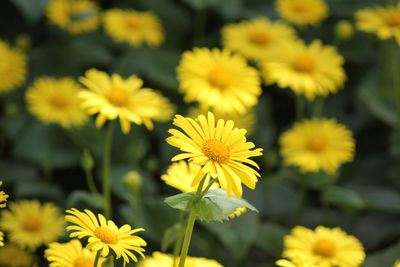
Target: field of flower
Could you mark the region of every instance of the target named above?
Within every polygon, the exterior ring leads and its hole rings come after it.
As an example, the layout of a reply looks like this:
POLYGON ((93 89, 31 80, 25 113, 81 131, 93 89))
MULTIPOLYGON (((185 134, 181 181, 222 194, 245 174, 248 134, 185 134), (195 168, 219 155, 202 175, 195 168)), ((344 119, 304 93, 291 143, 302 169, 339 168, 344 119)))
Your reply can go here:
POLYGON ((109 267, 113 266, 172 267, 400 267, 400 2, 393 0, 1 0, 0 8, 0 267, 109 267))

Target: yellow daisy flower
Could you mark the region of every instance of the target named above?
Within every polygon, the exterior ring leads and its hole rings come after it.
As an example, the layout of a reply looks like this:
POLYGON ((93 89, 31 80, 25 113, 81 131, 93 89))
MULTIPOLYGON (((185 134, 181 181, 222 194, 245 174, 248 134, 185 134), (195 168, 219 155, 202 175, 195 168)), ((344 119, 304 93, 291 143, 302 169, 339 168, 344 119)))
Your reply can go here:
POLYGON ((281 259, 276 262, 276 265, 282 267, 321 267, 318 265, 316 265, 312 263, 308 262, 304 260, 300 260, 299 262, 298 258, 299 258, 300 259, 305 258, 301 256, 303 255, 302 254, 298 254, 298 257, 297 259, 296 257, 297 262, 295 263, 291 261, 285 259, 281 259))
POLYGON ((68 31, 72 34, 78 34, 95 30, 99 26, 100 20, 99 13, 100 9, 98 5, 95 1, 87 0, 51 0, 47 8, 47 16, 50 22, 68 31))
MULTIPOLYGON (((93 267, 94 265, 96 254, 87 249, 82 247, 81 242, 75 239, 63 244, 55 242, 49 244, 49 248, 45 250, 44 255, 46 259, 50 262, 49 267, 93 267)), ((101 267, 102 263, 105 259, 100 256, 97 267, 101 267)))
POLYGON ((381 39, 388 39, 394 37, 400 45, 400 2, 397 6, 379 7, 371 8, 367 8, 357 11, 355 15, 357 28, 364 31, 374 33, 381 39))
MULTIPOLYGON (((173 256, 168 254, 166 254, 159 252, 153 252, 152 257, 148 257, 144 260, 143 260, 138 263, 138 267, 164 267, 168 266, 168 267, 173 265, 173 256)), ((196 267, 223 267, 222 265, 217 262, 217 261, 204 258, 192 257, 188 256, 187 258, 186 256, 185 266, 196 267)), ((178 263, 180 258, 181 257, 177 257, 176 262, 178 263)))
POLYGON ((83 88, 71 78, 60 78, 58 79, 44 76, 36 79, 31 87, 26 91, 26 99, 28 107, 28 110, 44 123, 57 123, 66 128, 77 127, 82 126, 87 120, 88 116, 81 106, 83 102, 78 98, 78 94, 83 88))
POLYGON ((400 267, 400 260, 396 260, 396 261, 393 266, 394 267, 400 267))
POLYGON ((18 247, 12 245, 8 245, 0 248, 0 266, 7 267, 32 267, 32 255, 26 251, 18 247))
POLYGON ((343 86, 346 76, 343 68, 344 58, 338 54, 336 48, 332 46, 325 46, 318 40, 314 40, 311 44, 307 46, 301 41, 292 42, 283 44, 280 50, 275 53, 269 60, 261 63, 262 73, 267 84, 277 83, 280 88, 290 87, 296 94, 304 94, 309 100, 313 100, 317 95, 326 97, 330 93, 335 93, 343 86))
POLYGON ((355 142, 352 137, 352 133, 346 126, 337 123, 335 119, 322 119, 315 118, 303 121, 295 124, 293 128, 282 134, 279 140, 281 147, 281 155, 283 156, 285 165, 292 165, 299 166, 302 172, 310 171, 315 172, 322 170, 332 174, 339 168, 342 163, 352 161, 354 156, 355 142))
POLYGON ((6 93, 22 85, 26 79, 27 73, 27 60, 26 55, 19 50, 12 47, 7 44, 7 43, 0 40, 0 81, 1 79, 0 88, 0 93, 6 93))
POLYGON ((226 190, 230 198, 233 194, 239 198, 242 196, 242 189, 241 182, 253 190, 260 174, 249 165, 259 168, 257 164, 248 158, 262 155, 262 148, 250 150, 256 146, 251 142, 247 142, 245 135, 247 130, 234 128, 234 122, 230 120, 226 121, 219 119, 217 123, 213 114, 209 112, 207 118, 202 115, 198 116, 197 121, 190 118, 185 118, 176 114, 173 124, 181 128, 183 132, 176 129, 170 129, 169 132, 173 136, 168 137, 166 141, 171 145, 179 148, 183 153, 179 154, 172 158, 172 161, 187 159, 193 163, 202 165, 201 172, 193 179, 192 186, 199 184, 202 179, 204 174, 209 174, 213 178, 217 178, 222 189, 226 190))
POLYGON ((357 267, 361 265, 365 258, 365 254, 362 244, 353 236, 348 235, 339 228, 337 227, 332 229, 321 226, 319 226, 313 231, 301 226, 297 226, 291 230, 291 234, 286 236, 284 239, 284 247, 283 256, 288 258, 295 262, 297 258, 301 255, 300 261, 306 258, 310 261, 321 267, 334 267, 338 266, 345 267, 357 267))
POLYGON ((134 251, 141 255, 144 258, 143 252, 145 251, 141 246, 146 246, 146 242, 141 238, 132 234, 145 230, 141 228, 132 230, 130 225, 125 224, 119 229, 112 220, 107 220, 102 214, 98 214, 98 220, 96 217, 90 210, 85 210, 85 212, 81 212, 74 208, 66 211, 69 215, 65 216, 66 221, 74 224, 66 227, 67 231, 73 231, 70 235, 70 237, 77 237, 80 239, 84 237, 89 237, 87 248, 93 251, 97 251, 101 250, 101 256, 105 257, 109 254, 109 250, 112 249, 116 255, 116 260, 122 256, 124 264, 129 263, 129 256, 137 263, 137 258, 130 250, 134 251))
POLYGON ((6 231, 11 241, 22 247, 26 247, 33 250, 42 245, 54 241, 63 234, 65 222, 58 207, 49 202, 42 204, 37 200, 20 200, 20 201, 9 203, 9 210, 2 210, 0 221, 0 227, 6 231))
POLYGON ((311 25, 317 25, 329 15, 329 9, 327 5, 324 0, 276 0, 276 8, 279 15, 286 20, 296 24, 300 26, 311 25))
MULTIPOLYGON (((0 191, 0 208, 2 208, 6 207, 7 198, 10 196, 8 195, 3 191, 0 191)), ((0 182, 0 186, 1 186, 3 182, 1 180, 0 182)))
POLYGON ((207 48, 194 48, 193 51, 188 51, 184 52, 180 63, 177 69, 177 77, 180 82, 180 91, 185 94, 184 99, 187 102, 198 101, 203 109, 209 109, 210 107, 217 112, 227 113, 234 112, 243 114, 258 102, 258 97, 261 93, 260 78, 257 70, 247 65, 245 58, 238 54, 233 54, 229 51, 225 49, 221 50, 215 48, 211 50, 207 48))
POLYGON ((247 211, 247 210, 246 206, 238 208, 231 214, 229 214, 229 216, 232 220, 234 217, 238 217, 240 216, 247 211))
MULTIPOLYGON (((167 173, 162 175, 161 178, 167 184, 185 193, 188 192, 193 192, 197 190, 197 187, 191 185, 194 178, 198 175, 202 168, 201 165, 195 164, 191 162, 187 163, 186 161, 181 161, 172 164, 167 168, 167 173)), ((219 188, 218 184, 214 183, 211 187, 211 189, 215 189, 219 188)), ((207 181, 204 183, 204 187, 203 189, 207 186, 209 181, 209 177, 207 177, 207 181)))
POLYGON ((227 25, 222 28, 222 42, 224 47, 237 52, 249 59, 255 60, 266 59, 282 42, 289 41, 293 41, 298 38, 293 28, 279 21, 273 22, 265 17, 261 17, 255 19, 227 25))
POLYGON ((114 74, 110 77, 107 73, 93 69, 86 71, 86 76, 79 79, 89 90, 80 91, 79 95, 83 100, 83 106, 89 114, 94 114, 99 113, 96 120, 96 126, 100 128, 104 124, 106 120, 113 120, 119 117, 123 134, 127 134, 130 130, 130 121, 139 124, 143 124, 150 130, 154 127, 151 120, 166 121, 170 119, 174 111, 174 107, 167 98, 163 97, 160 93, 148 88, 141 88, 143 84, 142 80, 133 75, 124 80, 119 74, 114 74))
POLYGON ((106 32, 117 42, 128 42, 131 46, 137 47, 144 43, 146 43, 151 46, 157 46, 161 44, 164 39, 164 31, 160 19, 151 12, 141 12, 134 10, 111 9, 111 10, 104 12, 104 27, 106 32))

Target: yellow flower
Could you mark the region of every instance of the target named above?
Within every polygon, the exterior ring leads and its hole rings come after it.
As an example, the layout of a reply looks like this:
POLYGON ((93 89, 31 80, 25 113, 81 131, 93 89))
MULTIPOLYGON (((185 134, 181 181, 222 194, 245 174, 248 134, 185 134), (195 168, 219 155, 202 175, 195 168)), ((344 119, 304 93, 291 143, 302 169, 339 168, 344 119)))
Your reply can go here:
POLYGON ((7 245, 4 247, 0 248, 0 266, 7 267, 32 267, 32 255, 30 254, 26 251, 18 247, 11 245, 7 245))
POLYGON ((335 119, 320 119, 314 118, 312 119, 303 121, 295 124, 293 128, 282 134, 279 140, 281 147, 281 155, 283 156, 285 165, 294 165, 299 166, 302 173, 307 171, 316 172, 320 170, 324 170, 332 175, 339 168, 342 163, 352 161, 354 156, 355 141, 352 137, 352 132, 343 125, 337 123, 335 119))
POLYGON ((223 27, 222 32, 222 41, 224 47, 240 53, 249 59, 257 60, 262 59, 266 59, 282 42, 295 40, 297 37, 293 28, 279 21, 271 22, 267 17, 261 17, 255 19, 233 24, 229 24, 223 27))
MULTIPOLYGON (((93 267, 96 255, 97 254, 87 249, 82 247, 81 242, 75 239, 67 243, 62 244, 55 242, 49 244, 49 248, 45 250, 44 255, 49 262, 50 262, 49 267, 93 267)), ((100 256, 97 267, 101 267, 102 263, 106 259, 101 257, 100 256)))
MULTIPOLYGON (((138 263, 138 267, 164 267, 168 266, 168 267, 173 265, 173 256, 168 254, 166 254, 159 252, 153 252, 152 257, 148 257, 144 260, 138 263)), ((200 258, 187 256, 185 263, 185 266, 196 267, 223 267, 222 265, 217 262, 217 261, 204 258, 200 258)), ((176 262, 178 263, 180 258, 178 257, 177 256, 176 262)))
POLYGON ((278 260, 276 263, 277 266, 284 267, 321 267, 312 263, 311 263, 304 260, 298 260, 299 259, 303 259, 302 254, 298 253, 298 257, 295 259, 297 260, 296 263, 293 262, 288 260, 282 259, 278 260))
POLYGON ((232 220, 235 216, 238 217, 243 214, 243 213, 247 211, 247 209, 245 205, 244 207, 240 207, 235 210, 236 211, 231 214, 229 214, 229 216, 232 220))
MULTIPOLYGON (((187 163, 186 161, 180 161, 170 165, 167 170, 167 174, 162 175, 161 178, 167 184, 183 192, 193 192, 197 190, 198 187, 192 186, 192 182, 197 175, 198 175, 202 168, 200 165, 191 162, 187 163)), ((211 189, 217 189, 219 186, 215 182, 211 187, 211 189)), ((208 186, 209 177, 207 177, 207 181, 204 183, 204 187, 208 186)))
POLYGON ((75 82, 73 78, 60 78, 58 79, 44 76, 36 79, 31 87, 26 91, 26 99, 29 111, 40 119, 43 123, 57 123, 66 128, 77 127, 82 126, 87 120, 88 116, 81 106, 82 102, 78 97, 78 92, 82 89, 80 85, 75 82))
POLYGON ((338 22, 337 22, 335 26, 335 35, 338 40, 345 41, 351 39, 354 34, 354 30, 353 26, 351 22, 347 20, 342 20, 338 22))
POLYGON ((259 168, 257 164, 248 158, 262 155, 262 148, 250 150, 256 146, 251 142, 247 142, 245 135, 247 130, 234 128, 234 122, 230 120, 226 121, 220 119, 216 122, 213 114, 210 111, 207 118, 202 115, 198 116, 197 121, 177 115, 172 123, 180 128, 184 131, 182 132, 176 129, 170 129, 169 133, 173 135, 167 138, 167 142, 171 145, 180 148, 184 153, 179 154, 172 158, 172 161, 187 159, 193 163, 202 165, 202 171, 193 179, 192 186, 199 184, 202 179, 204 174, 209 174, 213 178, 217 178, 222 189, 226 190, 230 198, 233 194, 239 198, 242 196, 242 189, 241 182, 253 190, 260 174, 249 165, 259 168))
POLYGON ((317 95, 326 97, 330 93, 335 93, 343 86, 346 76, 343 68, 344 58, 338 54, 335 47, 331 46, 323 46, 320 40, 315 40, 308 47, 301 41, 286 43, 267 61, 262 62, 261 65, 263 76, 267 84, 277 83, 280 88, 290 87, 296 94, 304 94, 309 100, 313 100, 317 95))
POLYGON ((187 102, 198 101, 203 109, 213 108, 216 112, 229 113, 231 112, 244 113, 258 102, 258 97, 261 93, 260 78, 257 70, 247 65, 245 58, 238 54, 233 54, 227 50, 220 50, 215 48, 211 50, 207 48, 194 48, 193 51, 188 51, 184 52, 180 63, 177 69, 177 77, 180 82, 180 91, 185 94, 184 100, 187 102))
POLYGON ((324 0, 276 0, 276 9, 280 16, 286 20, 296 24, 300 26, 311 25, 316 25, 318 24, 329 15, 329 9, 327 5, 324 0))
POLYGON ((0 231, 0 247, 3 247, 4 245, 4 233, 0 231))
POLYGON ((96 120, 96 127, 102 127, 106 120, 113 120, 119 117, 121 124, 122 132, 126 134, 130 132, 130 121, 139 124, 143 124, 150 130, 154 127, 151 120, 166 121, 170 119, 174 111, 174 106, 170 104, 169 100, 154 90, 147 88, 141 88, 143 84, 142 80, 133 75, 124 80, 119 74, 114 74, 110 77, 105 72, 91 69, 85 72, 86 76, 79 79, 89 90, 82 91, 79 95, 83 100, 83 106, 89 114, 94 114, 99 113, 96 120))
POLYGON ((98 220, 96 217, 90 210, 85 210, 85 212, 81 212, 73 208, 65 212, 70 214, 65 216, 66 221, 74 224, 67 227, 67 231, 73 231, 70 235, 70 237, 79 237, 77 238, 89 237, 87 248, 93 251, 97 251, 101 250, 101 256, 105 257, 109 254, 109 250, 112 249, 116 255, 116 260, 122 256, 124 264, 129 263, 129 256, 137 263, 137 258, 130 250, 134 251, 141 255, 144 258, 143 252, 146 251, 140 246, 146 246, 146 242, 141 238, 132 234, 145 230, 141 228, 132 230, 130 225, 125 224, 119 229, 112 220, 107 220, 102 214, 98 214, 98 220))
POLYGON ((134 47, 138 47, 144 42, 151 46, 157 46, 161 44, 164 39, 164 33, 162 25, 158 17, 151 12, 142 12, 131 10, 111 9, 111 10, 104 12, 104 28, 108 35, 118 42, 127 42, 134 47))
POLYGON ((400 260, 396 260, 396 262, 395 262, 393 267, 400 267, 400 260))
POLYGON ((283 256, 288 258, 295 262, 298 259, 303 261, 305 257, 311 262, 320 267, 334 267, 338 266, 345 267, 357 267, 361 265, 364 260, 365 256, 364 250, 362 244, 353 236, 348 235, 339 228, 338 227, 332 229, 319 226, 313 231, 301 226, 297 226, 292 229, 291 234, 284 238, 284 247, 283 256))
POLYGON ((381 7, 371 8, 367 8, 357 11, 355 15, 357 28, 364 31, 374 33, 381 39, 388 39, 394 37, 400 45, 400 2, 397 6, 381 7))
POLYGON ((26 247, 33 250, 42 245, 54 241, 63 234, 65 222, 58 207, 49 202, 42 204, 37 200, 21 200, 16 202, 12 202, 8 205, 10 210, 3 210, 1 214, 2 214, 0 221, 0 227, 6 231, 11 241, 22 247, 26 247))
POLYGON ((22 85, 26 79, 27 73, 27 60, 26 55, 19 50, 8 45, 7 43, 0 40, 0 81, 1 79, 0 88, 0 93, 6 93, 22 85))
MULTIPOLYGON (((4 191, 0 191, 0 208, 2 208, 6 207, 7 198, 9 197, 4 191)), ((1 180, 0 182, 0 186, 1 186, 3 182, 1 180)))
POLYGON ((68 31, 72 34, 77 34, 91 31, 95 30, 98 26, 100 21, 99 14, 99 8, 98 4, 94 1, 88 0, 51 0, 49 5, 47 8, 47 16, 50 22, 68 31))

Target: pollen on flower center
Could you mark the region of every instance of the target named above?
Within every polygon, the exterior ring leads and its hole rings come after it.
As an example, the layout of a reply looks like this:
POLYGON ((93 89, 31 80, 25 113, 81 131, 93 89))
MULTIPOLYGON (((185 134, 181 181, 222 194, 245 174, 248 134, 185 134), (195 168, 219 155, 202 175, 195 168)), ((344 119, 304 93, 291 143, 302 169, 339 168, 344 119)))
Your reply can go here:
POLYGON ((252 43, 258 45, 262 46, 267 44, 271 41, 271 37, 264 31, 258 30, 250 33, 249 38, 252 43))
POLYGON ((108 95, 108 99, 110 102, 111 103, 116 106, 127 106, 129 102, 129 94, 125 89, 117 88, 119 87, 114 87, 109 91, 108 95))
POLYGON ((304 13, 308 11, 308 7, 307 6, 303 4, 299 1, 299 2, 294 3, 292 8, 293 8, 294 11, 300 13, 304 13))
POLYGON ((118 242, 118 237, 116 233, 110 229, 106 227, 102 226, 100 226, 95 229, 94 234, 97 237, 104 243, 107 244, 117 244, 118 242))
POLYGON ((325 149, 327 145, 327 141, 326 138, 320 135, 315 135, 308 138, 306 145, 308 149, 313 151, 315 152, 319 152, 325 149))
POLYGON ((126 18, 126 23, 129 28, 136 29, 140 27, 142 23, 140 19, 141 18, 139 18, 135 16, 130 16, 126 18))
POLYGON ((396 27, 400 26, 400 13, 396 12, 390 12, 390 13, 386 19, 387 24, 390 26, 396 27))
POLYGON ((50 102, 54 107, 62 109, 66 107, 68 104, 68 99, 65 97, 61 95, 54 95, 50 98, 50 102))
POLYGON ((75 259, 73 265, 75 267, 92 267, 94 264, 94 260, 88 257, 80 256, 75 259))
POLYGON ((325 257, 331 257, 335 254, 336 250, 336 245, 331 241, 327 239, 322 239, 324 238, 320 239, 314 244, 313 252, 318 255, 325 257))
POLYGON ((41 219, 39 217, 35 216, 27 216, 23 222, 23 225, 22 225, 25 230, 32 232, 36 231, 42 228, 43 224, 41 219))
POLYGON ((208 79, 210 83, 214 86, 221 88, 225 88, 225 87, 229 86, 232 80, 232 75, 230 71, 224 67, 215 67, 209 74, 208 79))
POLYGON ((230 155, 230 151, 228 147, 220 141, 219 141, 215 139, 212 139, 208 140, 203 144, 202 149, 203 153, 210 159, 216 162, 221 163, 222 163, 228 159, 230 155))
POLYGON ((292 62, 292 66, 296 71, 303 72, 310 72, 314 70, 315 66, 315 61, 310 56, 306 55, 299 55, 299 56, 295 58, 292 62))

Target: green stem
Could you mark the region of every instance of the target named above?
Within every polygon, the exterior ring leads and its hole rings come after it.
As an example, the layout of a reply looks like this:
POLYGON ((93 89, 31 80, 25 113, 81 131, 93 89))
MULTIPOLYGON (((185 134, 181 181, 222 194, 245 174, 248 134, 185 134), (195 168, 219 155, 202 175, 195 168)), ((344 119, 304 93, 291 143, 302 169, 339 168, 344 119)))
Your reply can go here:
POLYGON ((298 202, 297 208, 296 208, 294 221, 295 225, 299 224, 300 220, 301 220, 304 209, 306 203, 307 197, 307 187, 304 185, 302 185, 300 194, 300 198, 298 202))
POLYGON ((87 183, 89 189, 92 194, 98 194, 98 191, 94 181, 93 175, 91 170, 85 170, 85 175, 87 183))
POLYGON ((393 41, 392 56, 392 73, 393 81, 394 95, 396 104, 397 112, 397 126, 396 124, 397 136, 399 143, 400 141, 400 77, 399 56, 399 48, 397 43, 394 39, 393 41))
POLYGON ((98 263, 100 256, 101 250, 98 250, 96 254, 94 263, 94 267, 98 267, 98 263))
POLYGON ((134 213, 133 222, 133 226, 134 228, 138 228, 140 215, 140 205, 141 199, 140 190, 139 188, 135 190, 134 195, 133 204, 132 202, 133 210, 133 215, 134 213))
POLYGON ((108 127, 105 139, 105 141, 103 159, 103 183, 104 207, 104 212, 105 216, 107 219, 111 219, 112 214, 111 207, 111 200, 110 179, 110 171, 111 151, 112 143, 113 125, 113 121, 110 121, 108 127))
MULTIPOLYGON (((171 267, 176 267, 177 263, 176 259, 177 259, 180 249, 181 249, 184 236, 182 234, 178 239, 175 245, 173 252, 173 266, 171 267)), ((185 212, 183 209, 180 213, 180 218, 179 223, 181 227, 184 225, 185 213, 185 212)))
POLYGON ((315 99, 314 104, 314 112, 313 116, 318 118, 322 116, 323 111, 324 101, 325 99, 322 97, 317 97, 319 98, 315 99))
POLYGON ((304 97, 301 95, 296 95, 296 120, 301 121, 304 117, 304 97))

